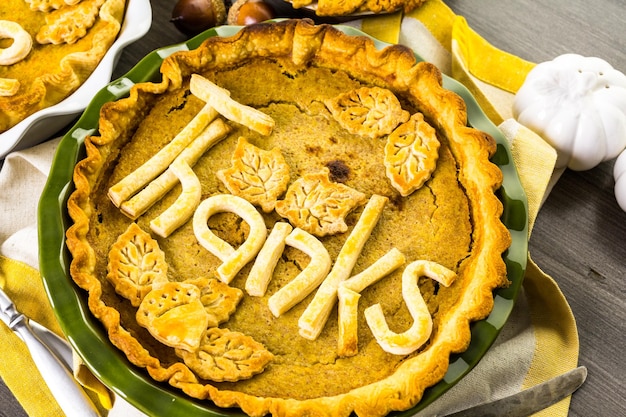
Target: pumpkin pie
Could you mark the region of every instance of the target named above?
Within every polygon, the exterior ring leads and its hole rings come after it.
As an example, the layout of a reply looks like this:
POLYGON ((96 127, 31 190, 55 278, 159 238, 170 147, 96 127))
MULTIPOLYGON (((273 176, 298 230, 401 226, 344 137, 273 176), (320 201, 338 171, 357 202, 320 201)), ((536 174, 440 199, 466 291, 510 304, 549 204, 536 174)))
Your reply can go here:
POLYGON ((3 0, 0 4, 0 134, 35 112, 58 103, 74 92, 92 73, 114 41, 120 31, 126 0, 3 0))
POLYGON ((493 306, 493 290, 508 284, 503 256, 510 243, 510 234, 501 222, 502 206, 496 194, 503 178, 500 170, 489 159, 497 147, 491 136, 467 126, 465 103, 454 93, 443 89, 441 73, 432 64, 417 62, 411 51, 399 45, 377 50, 369 38, 348 36, 333 27, 298 19, 248 26, 230 38, 210 37, 196 50, 175 53, 163 61, 161 82, 135 84, 128 97, 102 106, 98 132, 85 140, 86 155, 74 168, 75 189, 67 203, 73 223, 67 232, 72 279, 88 293, 90 310, 103 324, 113 345, 156 381, 168 383, 193 398, 226 408, 237 407, 249 415, 300 416, 382 416, 417 405, 426 389, 444 378, 451 354, 464 351, 470 342, 470 323, 488 316, 493 306), (137 195, 151 188, 151 202, 131 214, 123 207, 137 195), (175 219, 164 235, 153 223, 168 211, 175 219), (214 122, 227 126, 215 131, 214 122))
POLYGON ((329 0, 288 0, 294 8, 300 8, 305 7, 314 10, 317 16, 341 16, 352 15, 389 13, 401 10, 407 13, 421 6, 426 0, 329 0))

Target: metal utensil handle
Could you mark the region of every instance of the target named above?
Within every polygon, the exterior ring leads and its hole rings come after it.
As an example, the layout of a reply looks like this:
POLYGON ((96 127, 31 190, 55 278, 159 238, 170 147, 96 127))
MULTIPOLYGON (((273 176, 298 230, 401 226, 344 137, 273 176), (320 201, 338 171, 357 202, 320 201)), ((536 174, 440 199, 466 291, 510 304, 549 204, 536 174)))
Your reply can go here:
POLYGON ((526 417, 546 408, 570 395, 578 389, 584 382, 587 376, 587 369, 583 365, 579 367, 539 384, 516 393, 497 400, 478 405, 464 410, 444 415, 447 417, 470 417, 481 416, 485 417, 498 416, 508 416, 513 417, 522 416, 526 417))
POLYGON ((64 412, 69 417, 99 417, 99 414, 95 406, 67 369, 34 334, 30 328, 25 317, 22 315, 22 319, 12 324, 13 330, 17 332, 26 344, 35 363, 48 387, 64 412))

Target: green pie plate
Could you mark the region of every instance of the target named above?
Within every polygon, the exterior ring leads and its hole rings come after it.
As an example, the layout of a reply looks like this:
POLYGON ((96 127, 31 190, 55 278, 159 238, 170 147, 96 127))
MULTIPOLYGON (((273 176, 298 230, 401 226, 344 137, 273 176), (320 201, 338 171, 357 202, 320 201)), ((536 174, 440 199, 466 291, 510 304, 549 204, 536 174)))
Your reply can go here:
MULTIPOLYGON (((48 179, 40 200, 38 211, 39 256, 42 279, 56 316, 69 342, 95 376, 118 395, 148 415, 174 417, 243 416, 241 409, 222 409, 207 401, 194 400, 178 390, 152 380, 145 371, 132 365, 121 352, 111 344, 102 326, 90 313, 85 292, 74 284, 69 274, 70 255, 65 244, 65 232, 71 221, 66 210, 66 202, 73 189, 72 175, 75 164, 84 156, 84 138, 98 130, 99 109, 103 104, 126 96, 133 84, 148 81, 158 81, 160 77, 160 65, 165 58, 174 52, 196 49, 208 37, 234 35, 241 27, 224 26, 211 29, 186 42, 158 49, 144 57, 132 70, 97 93, 78 121, 62 139, 56 152, 48 179)), ((426 390, 422 399, 416 406, 406 411, 391 413, 395 416, 410 416, 425 408, 465 376, 480 360, 491 346, 510 315, 523 279, 527 261, 528 235, 527 202, 506 139, 484 114, 470 92, 457 81, 444 76, 444 86, 463 97, 468 108, 469 124, 492 135, 498 143, 497 151, 492 160, 503 172, 504 181, 498 195, 504 206, 502 219, 512 235, 512 245, 503 255, 511 285, 507 288, 494 291, 494 309, 486 319, 473 323, 471 327, 472 338, 469 347, 465 352, 451 356, 449 368, 443 380, 426 390)), ((348 26, 336 26, 349 35, 368 36, 348 26)), ((389 45, 375 40, 377 47, 382 48, 389 45)))

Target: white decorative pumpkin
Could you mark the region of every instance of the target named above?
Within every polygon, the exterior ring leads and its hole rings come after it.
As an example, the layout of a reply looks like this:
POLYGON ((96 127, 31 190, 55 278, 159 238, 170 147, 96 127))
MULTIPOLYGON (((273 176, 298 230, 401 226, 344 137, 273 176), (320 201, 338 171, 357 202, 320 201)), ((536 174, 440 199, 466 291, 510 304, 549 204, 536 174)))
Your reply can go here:
POLYGON ((615 162, 614 168, 615 190, 615 195, 618 203, 622 210, 626 211, 626 150, 619 155, 619 156, 615 162))
POLYGON ((601 162, 615 158, 626 146, 626 76, 602 59, 571 54, 565 54, 547 62, 541 63, 531 70, 515 98, 513 109, 514 116, 519 122, 535 132, 555 148, 558 155, 556 168, 568 167, 574 170, 585 170, 593 168, 601 162))

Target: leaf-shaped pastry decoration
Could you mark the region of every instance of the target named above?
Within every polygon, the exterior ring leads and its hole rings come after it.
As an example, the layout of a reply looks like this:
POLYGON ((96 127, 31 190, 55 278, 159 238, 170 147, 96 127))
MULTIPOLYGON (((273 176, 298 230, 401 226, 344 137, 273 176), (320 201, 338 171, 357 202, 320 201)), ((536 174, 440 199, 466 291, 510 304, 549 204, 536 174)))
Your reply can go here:
POLYGON ((82 0, 24 0, 30 5, 30 9, 34 11, 39 11, 46 12, 54 9, 55 10, 65 6, 72 5, 79 3, 82 0))
POLYGON ((104 0, 83 0, 78 4, 61 8, 50 13, 46 17, 46 25, 41 28, 36 37, 37 42, 41 44, 59 44, 63 43, 72 44, 85 36, 96 20, 104 0))
POLYGON ((385 155, 384 164, 386 168, 386 174, 392 184, 403 196, 407 196, 419 188, 429 179, 437 164, 440 143, 437 138, 435 129, 427 123, 421 113, 415 113, 409 121, 399 126, 388 138, 385 148, 385 155))
POLYGON ((209 317, 208 327, 215 327, 228 320, 230 316, 236 309, 243 296, 243 292, 240 289, 232 287, 225 283, 213 278, 201 278, 192 280, 186 280, 185 283, 189 283, 198 287, 201 291, 200 300, 206 311, 209 317))
POLYGON ((170 282, 148 293, 144 298, 137 311, 136 316, 137 323, 148 330, 155 339, 168 346, 189 351, 195 351, 199 347, 203 334, 207 327, 209 321, 209 317, 200 299, 201 295, 201 290, 192 284, 177 282, 170 282))
POLYGON ((328 109, 341 126, 351 133, 374 139, 390 134, 399 124, 408 121, 410 113, 402 109, 400 102, 390 90, 377 87, 362 87, 345 93, 325 102, 328 109))
POLYGON ((137 307, 145 296, 155 287, 168 282, 167 273, 168 268, 163 251, 159 247, 158 242, 145 232, 135 223, 132 223, 125 232, 119 236, 116 242, 111 248, 109 255, 107 279, 112 283, 117 293, 129 300, 133 306, 137 307))
POLYGON ((274 356, 260 344, 250 337, 238 332, 234 332, 227 329, 210 328, 205 333, 199 348, 196 352, 188 352, 177 349, 176 353, 184 360, 185 364, 201 378, 217 382, 227 381, 232 382, 249 378, 263 371, 274 356))
POLYGON ((330 182, 328 169, 324 168, 322 172, 306 175, 295 181, 288 189, 284 200, 276 202, 276 212, 283 217, 288 219, 291 224, 319 237, 345 232, 347 228, 344 217, 355 208, 366 201, 366 195, 343 184, 330 182))
POLYGON ((275 148, 270 151, 263 150, 251 144, 245 138, 240 137, 236 148, 232 156, 232 164, 231 168, 219 171, 215 175, 222 181, 231 193, 245 199, 254 205, 261 207, 264 212, 271 212, 274 208, 276 201, 286 190, 289 180, 289 167, 279 149, 275 148))

